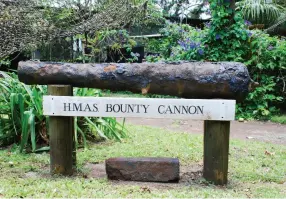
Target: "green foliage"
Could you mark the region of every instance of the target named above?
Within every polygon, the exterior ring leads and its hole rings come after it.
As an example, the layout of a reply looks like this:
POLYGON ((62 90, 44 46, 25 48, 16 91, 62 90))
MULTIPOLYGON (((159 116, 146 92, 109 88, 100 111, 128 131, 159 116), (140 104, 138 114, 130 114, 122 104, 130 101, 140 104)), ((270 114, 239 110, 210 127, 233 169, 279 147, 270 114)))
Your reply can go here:
POLYGON ((189 32, 189 29, 192 27, 185 25, 179 26, 175 24, 169 23, 167 23, 166 27, 161 30, 160 33, 164 36, 162 39, 158 40, 159 43, 154 50, 160 53, 165 58, 166 58, 170 57, 172 50, 172 48, 178 44, 178 41, 184 37, 184 28, 186 32, 189 32))
POLYGON ((147 44, 147 51, 154 53, 159 53, 161 57, 151 56, 147 57, 147 60, 154 62, 160 59, 171 60, 196 60, 201 58, 203 53, 203 47, 201 41, 205 35, 206 31, 194 28, 188 25, 183 24, 179 25, 174 23, 167 23, 165 27, 159 31, 163 37, 159 39, 150 39, 147 44))
MULTIPOLYGON (((43 116, 42 107, 42 98, 47 92, 46 86, 29 86, 20 82, 15 74, 8 74, 1 72, 2 78, 0 78, 0 146, 6 146, 15 143, 19 143, 20 147, 19 148, 21 152, 31 147, 31 151, 35 152, 43 150, 42 146, 46 146, 49 142, 48 127, 48 117, 43 116)), ((76 118, 75 123, 76 145, 79 146, 82 142, 85 148, 87 145, 87 140, 95 140, 99 138, 104 139, 115 139, 119 141, 122 138, 126 136, 126 131, 123 125, 118 124, 115 118, 91 118, 85 117, 83 118, 76 118)), ((74 94, 78 96, 100 96, 100 92, 89 89, 75 89, 74 94)))
POLYGON ((280 5, 274 2, 270 3, 268 3, 264 0, 241 0, 243 1, 239 1, 236 3, 237 9, 241 11, 245 19, 249 20, 257 24, 257 23, 268 24, 272 23, 278 19, 285 11, 285 8, 284 8, 280 5))
MULTIPOLYGON (((122 125, 117 122, 115 118, 97 118, 91 117, 93 118, 85 117, 75 117, 75 122, 76 144, 78 147, 79 143, 83 143, 84 147, 87 148, 87 140, 93 140, 95 141, 99 139, 97 138, 106 139, 116 139, 117 141, 121 141, 121 139, 127 136, 126 134, 126 130, 124 127, 124 121, 122 125), (79 133, 79 136, 76 135, 79 133)), ((101 91, 92 89, 84 88, 80 89, 75 87, 74 92, 74 96, 86 96, 101 97, 102 95, 101 91)))
POLYGON ((0 68, 3 64, 3 66, 9 66, 11 63, 11 61, 7 59, 0 59, 0 68))
POLYGON ((213 0, 209 2, 212 15, 212 19, 208 33, 208 35, 204 38, 204 42, 206 49, 206 55, 205 59, 212 61, 243 61, 247 54, 248 46, 248 41, 250 34, 245 27, 244 21, 240 13, 234 11, 231 7, 230 1, 217 0, 213 0))
POLYGON ((121 53, 121 49, 126 49, 127 53, 130 53, 132 59, 127 61, 133 62, 131 61, 136 61, 137 57, 134 53, 131 52, 133 47, 137 45, 137 43, 135 40, 131 39, 129 33, 125 30, 105 30, 101 31, 97 31, 94 35, 87 37, 82 35, 78 35, 78 38, 80 38, 85 41, 86 40, 88 44, 87 47, 91 49, 92 51, 90 55, 91 59, 100 60, 105 59, 105 54, 107 50, 109 50, 114 54, 119 54, 121 59, 125 58, 123 54, 121 53))
MULTIPOLYGON (((250 58, 243 61, 248 67, 250 73, 255 82, 259 82, 259 86, 254 91, 250 93, 245 101, 241 105, 243 111, 237 112, 242 115, 247 114, 252 114, 252 118, 261 118, 269 119, 273 114, 277 114, 278 110, 279 109, 275 107, 280 103, 285 102, 286 90, 285 92, 286 62, 286 41, 282 39, 282 40, 276 37, 270 37, 269 35, 265 34, 260 31, 256 31, 251 39, 249 57, 250 58)), ((249 115, 247 118, 251 116, 249 115)))
POLYGON ((43 135, 40 129, 45 123, 45 116, 42 115, 42 96, 46 89, 41 86, 37 86, 31 87, 23 84, 18 81, 17 77, 13 74, 9 75, 3 72, 0 73, 4 76, 0 80, 0 90, 1 94, 0 103, 1 104, 0 111, 0 130, 0 145, 3 146, 8 145, 15 142, 20 144, 20 151, 23 151, 26 147, 28 143, 31 143, 32 151, 35 152, 36 150, 36 143, 43 135), (36 131, 40 131, 36 134, 36 131))
POLYGON ((230 7, 230 2, 218 0, 212 0, 211 5, 212 15, 213 17, 208 35, 205 41, 207 48, 206 60, 217 61, 237 61, 245 63, 247 65, 251 75, 255 81, 259 82, 260 86, 250 93, 245 101, 241 103, 237 111, 238 117, 253 118, 260 118, 265 119, 269 118, 272 114, 277 112, 277 108, 273 105, 279 101, 282 101, 281 90, 283 93, 283 86, 277 87, 277 84, 284 83, 285 74, 281 72, 285 70, 286 61, 285 57, 286 49, 286 42, 277 38, 269 36, 258 31, 256 32, 249 32, 246 28, 243 20, 239 12, 234 12, 230 7))

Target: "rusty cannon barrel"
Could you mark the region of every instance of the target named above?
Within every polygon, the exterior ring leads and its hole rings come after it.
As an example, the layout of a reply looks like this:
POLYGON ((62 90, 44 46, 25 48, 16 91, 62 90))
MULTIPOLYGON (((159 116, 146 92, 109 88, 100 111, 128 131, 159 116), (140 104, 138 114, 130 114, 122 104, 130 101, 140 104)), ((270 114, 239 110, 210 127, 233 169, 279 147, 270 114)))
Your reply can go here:
POLYGON ((146 93, 167 95, 178 96, 183 98, 196 99, 211 99, 215 98, 228 99, 234 99, 240 101, 244 99, 249 92, 253 84, 247 69, 243 64, 235 62, 193 62, 157 63, 109 63, 95 64, 91 63, 87 64, 62 63, 44 62, 38 62, 28 61, 19 63, 18 72, 18 76, 20 81, 30 85, 34 84, 47 85, 71 85, 75 87, 81 87, 107 89, 114 91, 130 91, 136 93, 146 93))

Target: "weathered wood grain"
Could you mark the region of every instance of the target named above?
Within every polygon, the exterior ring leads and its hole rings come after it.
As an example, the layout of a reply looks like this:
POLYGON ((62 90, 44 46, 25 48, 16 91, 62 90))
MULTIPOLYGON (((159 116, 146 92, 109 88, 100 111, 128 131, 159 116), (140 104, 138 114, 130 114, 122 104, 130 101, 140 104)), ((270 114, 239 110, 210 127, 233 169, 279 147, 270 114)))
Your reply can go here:
POLYGON ((230 127, 230 121, 204 121, 204 162, 203 175, 205 179, 217 185, 222 185, 227 184, 228 164, 229 143, 230 127))
MULTIPOLYGON (((53 116, 49 118, 49 125, 50 147, 50 168, 51 174, 72 175, 73 173, 73 166, 75 163, 75 154, 73 142, 74 138, 73 127, 73 118, 68 117, 53 116)), ((49 85, 48 88, 48 94, 55 96, 72 96, 72 87, 65 85, 49 85)))

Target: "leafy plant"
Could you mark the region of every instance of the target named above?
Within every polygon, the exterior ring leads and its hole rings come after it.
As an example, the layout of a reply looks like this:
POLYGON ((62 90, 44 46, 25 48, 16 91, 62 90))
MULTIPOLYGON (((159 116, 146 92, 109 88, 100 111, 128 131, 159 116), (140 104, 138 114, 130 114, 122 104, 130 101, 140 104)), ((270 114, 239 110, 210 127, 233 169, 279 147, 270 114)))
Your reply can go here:
POLYGON ((239 1, 235 4, 237 5, 237 9, 241 11, 245 19, 258 23, 268 24, 275 21, 285 12, 285 8, 284 8, 280 5, 275 3, 275 2, 268 3, 264 0, 241 0, 243 1, 239 1))
POLYGON ((1 128, 0 135, 1 145, 6 145, 10 144, 14 142, 16 143, 20 142, 20 151, 23 151, 26 147, 28 143, 31 143, 32 151, 35 152, 36 150, 36 141, 40 144, 44 141, 46 141, 47 133, 41 127, 45 126, 46 118, 42 113, 42 95, 46 92, 46 88, 42 86, 33 86, 33 87, 25 85, 18 81, 17 77, 14 73, 9 75, 1 71, 3 78, 0 79, 0 88, 1 94, 0 102, 1 106, 0 111, 1 118, 0 116, 1 123, 6 125, 0 127, 1 128), (28 141, 30 136, 30 142, 28 141))
POLYGON ((103 31, 98 31, 93 35, 89 36, 88 38, 84 38, 83 34, 78 36, 78 37, 86 40, 85 43, 88 43, 87 48, 90 48, 92 51, 90 55, 91 56, 99 60, 106 59, 105 54, 107 50, 114 54, 118 54, 120 56, 120 60, 125 58, 121 51, 121 49, 126 49, 127 53, 131 54, 132 60, 128 60, 133 62, 137 58, 135 54, 133 53, 132 55, 132 48, 137 45, 136 41, 130 38, 130 37, 129 33, 125 30, 101 30, 103 31))
POLYGON ((242 62, 245 57, 246 59, 249 44, 248 43, 251 33, 247 30, 240 12, 237 12, 232 8, 231 1, 221 0, 213 0, 209 2, 212 16, 212 20, 209 27, 208 35, 204 38, 204 42, 206 51, 206 55, 205 59, 212 61, 238 61, 242 62))
MULTIPOLYGON (((254 91, 250 93, 245 101, 241 104, 240 104, 243 108, 244 112, 249 112, 252 114, 252 118, 256 118, 261 117, 267 119, 278 112, 277 106, 285 101, 286 92, 285 88, 286 72, 285 73, 286 65, 286 41, 282 39, 282 40, 276 37, 270 37, 269 35, 265 34, 260 31, 256 31, 251 39, 250 48, 251 49, 248 60, 244 60, 245 64, 247 65, 252 78, 260 84, 254 91)), ((240 110, 238 114, 244 115, 240 110)))
POLYGON ((9 66, 11 63, 12 62, 8 59, 7 59, 3 58, 5 59, 0 59, 0 68, 3 64, 3 66, 9 66))
MULTIPOLYGON (((21 152, 27 149, 31 146, 31 151, 36 152, 45 149, 49 142, 48 127, 48 117, 43 116, 42 107, 42 98, 47 92, 46 86, 29 86, 20 82, 15 74, 0 72, 0 74, 4 77, 0 79, 0 146, 6 146, 15 143, 19 144, 19 148, 21 152)), ((87 140, 94 140, 99 137, 105 139, 111 139, 120 140, 126 136, 126 130, 124 127, 124 122, 122 126, 117 122, 115 118, 91 118, 86 117, 82 118, 76 118, 75 123, 76 145, 79 146, 82 142, 85 148, 87 145, 87 140)), ((100 92, 89 89, 74 89, 75 95, 82 96, 100 96, 100 92)))
POLYGON ((160 30, 160 32, 163 37, 158 39, 150 39, 147 44, 146 48, 148 52, 157 53, 159 53, 162 58, 164 59, 168 59, 171 55, 173 47, 177 46, 179 40, 184 38, 186 33, 190 31, 191 27, 187 25, 180 25, 173 23, 168 22, 164 28, 160 30))
MULTIPOLYGON (((126 130, 124 126, 124 120, 122 125, 117 122, 115 118, 101 118, 81 117, 75 117, 75 122, 76 144, 78 147, 79 143, 83 143, 83 144, 86 149, 87 145, 87 140, 95 140, 99 137, 105 139, 115 139, 119 141, 127 136, 126 134, 126 130), (81 134, 78 137, 77 133, 81 134), (81 141, 77 140, 79 139, 83 140, 81 141)), ((92 89, 84 88, 80 89, 75 87, 74 91, 74 95, 77 96, 87 96, 100 97, 102 96, 101 91, 92 89)))

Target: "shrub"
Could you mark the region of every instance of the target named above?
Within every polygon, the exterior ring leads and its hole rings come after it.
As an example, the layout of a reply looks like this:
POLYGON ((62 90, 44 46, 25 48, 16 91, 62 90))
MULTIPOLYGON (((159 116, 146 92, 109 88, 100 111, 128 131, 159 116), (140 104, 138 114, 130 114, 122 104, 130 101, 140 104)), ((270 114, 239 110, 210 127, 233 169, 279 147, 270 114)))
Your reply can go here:
POLYGON ((250 45, 250 49, 248 58, 243 60, 243 61, 247 66, 250 73, 253 79, 257 82, 259 82, 259 86, 254 91, 250 93, 245 101, 240 105, 241 109, 240 108, 237 113, 245 117, 251 117, 256 118, 269 119, 272 115, 278 113, 278 104, 285 102, 285 98, 286 94, 285 90, 286 64, 286 41, 282 39, 276 37, 272 37, 260 31, 255 31, 251 38, 250 45))
MULTIPOLYGON (((29 86, 20 82, 15 74, 8 74, 0 71, 0 74, 4 77, 0 79, 0 146, 6 146, 13 143, 20 143, 20 152, 27 148, 27 146, 31 146, 31 151, 34 152, 44 149, 39 147, 47 145, 49 141, 48 128, 48 117, 43 116, 42 107, 42 98, 47 92, 46 86, 29 86)), ((84 118, 75 118, 75 126, 76 142, 77 146, 82 143, 87 147, 87 139, 100 137, 106 139, 114 139, 119 140, 126 136, 125 128, 121 125, 113 118, 94 118, 84 117, 84 118)), ((99 96, 100 92, 90 89, 75 89, 73 94, 80 96, 99 96)))

